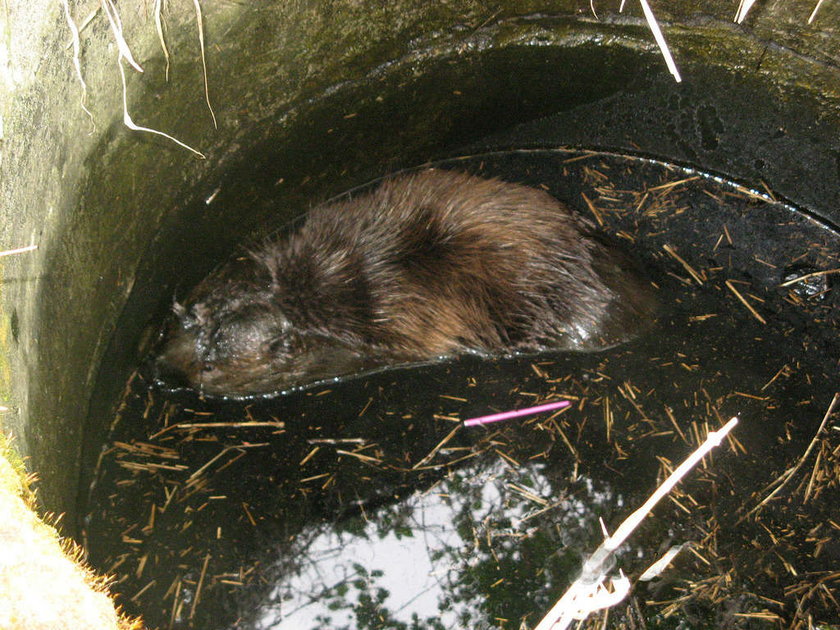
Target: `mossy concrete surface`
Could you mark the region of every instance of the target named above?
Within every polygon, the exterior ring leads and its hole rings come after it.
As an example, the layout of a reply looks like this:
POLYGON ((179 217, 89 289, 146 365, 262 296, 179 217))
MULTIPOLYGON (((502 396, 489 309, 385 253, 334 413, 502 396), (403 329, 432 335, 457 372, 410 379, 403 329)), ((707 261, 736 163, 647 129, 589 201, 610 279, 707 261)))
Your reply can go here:
POLYGON ((143 626, 139 621, 123 617, 116 611, 107 591, 107 581, 94 575, 81 561, 81 550, 68 540, 62 540, 52 526, 35 516, 32 508, 34 498, 21 465, 11 465, 16 458, 0 435, 0 513, 4 514, 0 522, 0 538, 4 546, 0 556, 0 627, 9 630, 58 630, 66 628, 97 630, 140 630, 143 626))
MULTIPOLYGON (((74 71, 70 35, 61 3, 54 0, 5 0, 0 7, 0 54, 2 137, 0 176, 0 249, 36 244, 36 251, 0 259, 0 419, 41 479, 39 495, 46 509, 66 513, 72 526, 79 487, 80 457, 96 378, 110 373, 118 383, 137 355, 135 334, 120 338, 122 360, 101 364, 142 263, 155 264, 158 243, 190 194, 219 178, 248 146, 289 143, 316 103, 354 85, 373 98, 377 84, 390 76, 409 86, 437 58, 454 65, 491 49, 529 50, 586 45, 593 58, 610 59, 611 51, 628 51, 659 77, 668 77, 637 6, 622 15, 596 1, 594 17, 587 2, 394 0, 390 2, 325 0, 202 3, 210 97, 219 126, 214 129, 204 96, 196 20, 192 3, 165 3, 166 42, 172 58, 168 82, 150 1, 118 3, 126 40, 145 73, 127 69, 129 106, 134 122, 166 132, 203 152, 203 160, 162 137, 128 130, 122 123, 122 95, 115 38, 98 0, 69 3, 73 20, 82 27, 80 59, 92 121, 83 110, 81 85, 74 71)), ((838 126, 838 39, 832 35, 840 9, 828 2, 812 27, 805 24, 814 2, 777 0, 755 7, 744 28, 730 24, 736 3, 679 0, 653 3, 688 83, 705 64, 759 77, 771 89, 755 99, 806 99, 820 107, 821 136, 838 126)), ((472 105, 490 103, 497 95, 476 93, 448 111, 416 111, 387 146, 347 148, 336 142, 332 173, 365 172, 441 154, 455 131, 447 126, 472 105), (367 162, 353 167, 357 152, 367 162)), ((612 142, 615 147, 665 153, 634 139, 635 112, 612 142)), ((835 174, 803 194, 803 200, 828 209, 820 190, 836 200, 839 188, 835 174)), ((569 77, 587 70, 584 66, 548 68, 559 77, 569 77)), ((87 426, 106 428, 111 418, 103 407, 87 426)), ((636 90, 614 75, 612 95, 636 90)), ((763 168, 753 160, 744 167, 759 180, 763 168)), ((566 138, 585 138, 584 130, 570 130, 566 138)), ((680 159, 691 159, 691 151, 675 147, 680 159)), ((793 178, 787 187, 791 196, 798 194, 793 178)), ((231 226, 231 236, 246 231, 240 226, 231 226)), ((572 99, 557 109, 580 106, 572 99)), ((335 112, 339 122, 353 111, 335 112)), ((475 64, 476 73, 492 67, 475 64)))

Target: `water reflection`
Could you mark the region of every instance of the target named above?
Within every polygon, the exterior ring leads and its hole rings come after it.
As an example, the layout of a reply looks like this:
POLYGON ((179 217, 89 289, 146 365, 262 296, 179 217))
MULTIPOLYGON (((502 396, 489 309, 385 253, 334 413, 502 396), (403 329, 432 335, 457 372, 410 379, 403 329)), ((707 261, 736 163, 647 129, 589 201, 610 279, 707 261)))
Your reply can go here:
POLYGON ((624 502, 608 487, 597 489, 593 479, 580 478, 566 490, 545 474, 545 464, 532 464, 516 470, 498 458, 483 468, 456 470, 429 489, 417 493, 402 502, 358 517, 336 529, 320 530, 309 542, 298 567, 290 573, 287 561, 278 563, 278 582, 256 611, 253 628, 264 629, 412 628, 494 627, 493 611, 499 607, 508 608, 517 591, 532 595, 544 589, 546 583, 559 586, 567 581, 586 532, 599 532, 596 514, 611 513, 624 502), (556 550, 568 549, 571 563, 558 562, 556 550))

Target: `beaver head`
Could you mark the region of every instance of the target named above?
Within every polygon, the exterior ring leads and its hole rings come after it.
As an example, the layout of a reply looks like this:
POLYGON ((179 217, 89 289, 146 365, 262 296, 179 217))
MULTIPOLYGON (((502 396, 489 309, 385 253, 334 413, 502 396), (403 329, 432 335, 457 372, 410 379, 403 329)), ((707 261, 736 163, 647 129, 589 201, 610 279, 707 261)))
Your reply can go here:
POLYGON ((257 301, 251 304, 234 309, 213 310, 202 302, 186 306, 176 303, 173 308, 175 316, 167 331, 165 345, 156 362, 157 374, 169 383, 181 383, 210 394, 231 393, 252 393, 269 390, 282 386, 301 341, 288 320, 279 309, 257 301))
POLYGON ((300 384, 351 372, 365 366, 366 359, 347 344, 322 332, 301 329, 291 322, 275 299, 265 294, 255 293, 226 299, 223 308, 211 308, 206 301, 184 306, 177 303, 173 306, 174 317, 167 330, 163 349, 155 361, 155 371, 158 378, 169 384, 187 385, 199 391, 214 395, 242 396, 280 391, 300 384))

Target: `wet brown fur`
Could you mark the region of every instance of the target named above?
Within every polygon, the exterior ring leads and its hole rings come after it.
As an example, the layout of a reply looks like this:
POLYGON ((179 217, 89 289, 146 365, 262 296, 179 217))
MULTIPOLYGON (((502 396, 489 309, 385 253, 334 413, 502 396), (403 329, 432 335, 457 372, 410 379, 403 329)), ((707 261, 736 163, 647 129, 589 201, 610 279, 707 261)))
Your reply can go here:
POLYGON ((626 258, 591 234, 591 224, 543 191, 493 179, 483 179, 455 172, 432 169, 388 179, 376 191, 313 209, 298 230, 228 262, 197 286, 183 305, 175 305, 176 318, 158 363, 167 374, 178 373, 192 386, 212 394, 239 395, 268 392, 379 365, 420 360, 466 352, 494 354, 555 348, 591 349, 624 341, 650 319, 653 302, 650 287, 629 270, 626 258))

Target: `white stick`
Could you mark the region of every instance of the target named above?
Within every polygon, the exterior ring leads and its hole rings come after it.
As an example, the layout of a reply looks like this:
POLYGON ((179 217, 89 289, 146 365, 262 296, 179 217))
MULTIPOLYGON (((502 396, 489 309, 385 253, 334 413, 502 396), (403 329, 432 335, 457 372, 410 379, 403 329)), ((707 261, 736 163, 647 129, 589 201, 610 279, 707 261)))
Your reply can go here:
POLYGON ((647 0, 640 0, 641 5, 646 19, 663 56, 667 67, 678 83, 681 82, 681 76, 671 54, 662 32, 650 7, 647 0))
POLYGON ((8 256, 23 253, 37 249, 38 245, 30 245, 28 246, 22 247, 14 249, 0 251, 0 257, 8 256))
POLYGON ((808 20, 808 24, 812 23, 815 18, 817 13, 823 2, 823 0, 818 0, 818 1, 813 10, 808 20))
POLYGON ((736 23, 741 24, 754 4, 755 0, 741 0, 734 20, 736 23))
POLYGON ((591 612, 618 603, 629 590, 629 583, 623 575, 617 580, 613 580, 613 591, 608 591, 604 585, 609 562, 614 552, 653 508, 657 502, 669 492, 693 466, 697 464, 712 448, 716 447, 738 422, 737 416, 717 431, 710 432, 704 443, 693 452, 654 492, 644 504, 630 515, 619 527, 613 535, 608 537, 585 562, 580 575, 537 626, 534 630, 564 630, 573 620, 585 618, 591 612))

